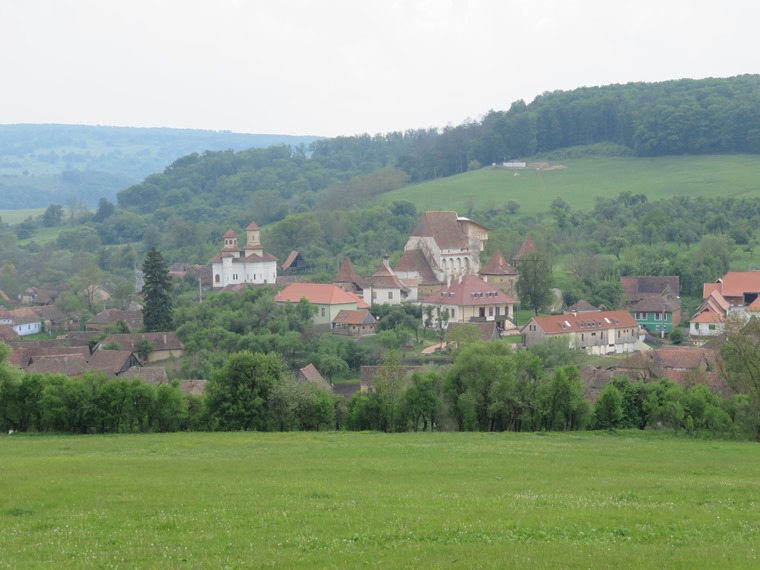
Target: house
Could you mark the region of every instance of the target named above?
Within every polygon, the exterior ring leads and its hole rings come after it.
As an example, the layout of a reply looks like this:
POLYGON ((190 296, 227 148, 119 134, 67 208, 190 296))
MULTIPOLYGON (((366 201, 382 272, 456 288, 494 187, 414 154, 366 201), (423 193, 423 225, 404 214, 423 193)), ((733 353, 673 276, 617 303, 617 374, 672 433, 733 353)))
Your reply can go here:
POLYGON ((718 279, 713 283, 705 283, 703 289, 703 299, 707 299, 713 292, 717 292, 731 305, 737 307, 744 307, 751 304, 760 294, 760 271, 750 271, 748 272, 728 272, 722 277, 718 279))
POLYGON ((11 326, 18 336, 25 336, 43 332, 43 320, 36 311, 34 307, 24 307, 11 310, 0 310, 0 324, 11 326))
POLYGON ((297 251, 291 251, 286 260, 282 265, 281 272, 284 275, 292 275, 302 273, 308 271, 310 267, 301 254, 297 251))
POLYGON ((101 371, 105 373, 107 378, 111 378, 116 377, 133 367, 140 367, 140 363, 135 353, 128 350, 99 350, 92 353, 88 360, 88 370, 101 371))
POLYGON ((651 333, 656 333, 662 335, 669 333, 681 323, 680 276, 630 276, 620 278, 620 283, 623 290, 626 304, 640 327, 651 333))
POLYGON ((245 284, 275 284, 277 279, 277 259, 264 251, 260 239, 260 228, 253 222, 246 227, 246 245, 242 250, 238 245, 238 238, 231 229, 224 234, 224 248, 211 261, 213 280, 212 286, 216 289, 220 289, 230 285, 245 284))
POLYGON ((639 327, 646 330, 651 333, 656 333, 662 335, 669 333, 680 324, 681 318, 681 304, 679 299, 671 294, 666 290, 662 295, 658 295, 646 297, 637 302, 632 306, 631 310, 639 327))
POLYGON ((102 341, 95 346, 95 350, 103 350, 103 346, 117 346, 122 350, 128 351, 136 354, 140 353, 140 343, 147 340, 151 345, 152 349, 145 360, 146 364, 174 358, 178 359, 182 357, 184 353, 184 346, 177 336, 176 332, 154 332, 152 333, 133 333, 111 334, 107 335, 102 341))
POLYGON ((143 327, 143 315, 142 310, 129 310, 107 309, 96 315, 86 323, 87 328, 96 331, 103 331, 107 326, 112 326, 121 321, 125 323, 130 331, 134 331, 143 327))
POLYGON ((523 343, 527 348, 550 338, 564 338, 570 348, 584 350, 590 355, 606 355, 633 352, 638 333, 638 324, 627 311, 619 310, 584 314, 568 314, 533 317, 520 331, 523 336, 523 343))
POLYGON ((375 334, 377 321, 367 309, 347 310, 345 309, 338 312, 331 324, 333 333, 338 334, 358 337, 375 334))
POLYGON ((67 355, 60 355, 42 356, 37 358, 25 368, 28 373, 50 374, 62 374, 66 376, 73 377, 80 376, 89 370, 86 357, 81 354, 69 354, 67 355))
POLYGON ((488 229, 452 211, 430 211, 423 214, 404 247, 404 253, 394 269, 397 276, 403 281, 412 280, 419 284, 419 297, 426 297, 452 280, 467 275, 476 275, 480 269, 480 254, 488 237, 488 229))
POLYGON ((721 335, 725 329, 726 317, 716 312, 706 310, 699 313, 690 320, 689 327, 689 332, 690 336, 698 339, 702 337, 709 337, 721 335))
POLYGON ((494 321, 502 330, 514 328, 514 310, 517 300, 507 295, 499 289, 474 275, 466 275, 448 286, 427 297, 421 301, 423 323, 426 318, 426 308, 432 308, 434 321, 433 325, 437 327, 443 324, 439 322, 442 316, 448 311, 448 324, 455 323, 485 322, 494 321))
POLYGON ((697 312, 709 311, 721 315, 727 315, 732 305, 727 299, 725 299, 719 291, 713 290, 704 299, 702 304, 698 307, 697 312))
POLYGON ((29 287, 19 295, 19 301, 25 305, 32 305, 41 306, 53 303, 60 291, 56 289, 49 289, 33 287, 29 287))
POLYGON ((86 299, 90 307, 110 301, 112 297, 111 293, 104 287, 96 283, 89 283, 81 293, 84 298, 86 299))
POLYGON ((298 370, 297 380, 301 382, 309 382, 314 384, 323 389, 332 390, 332 385, 323 378, 314 365, 310 363, 306 366, 298 370))
POLYGON ((12 347, 12 354, 9 360, 16 368, 27 369, 32 363, 41 358, 80 355, 87 361, 91 354, 88 347, 45 346, 43 345, 24 342, 17 342, 12 347))
POLYGON ((79 320, 77 316, 64 313, 56 304, 50 304, 33 308, 35 312, 42 320, 43 326, 43 330, 58 332, 69 331, 76 327, 79 320))
POLYGON ((624 298, 626 305, 632 306, 643 299, 649 297, 662 295, 667 289, 671 295, 678 296, 680 293, 680 276, 629 276, 620 278, 620 283, 624 293, 624 298))
POLYGON ((663 348, 637 353, 619 362, 614 368, 616 374, 624 374, 633 380, 641 380, 646 381, 666 378, 686 388, 696 384, 706 384, 711 390, 725 395, 730 392, 729 387, 716 371, 719 354, 717 350, 705 348, 671 346, 663 348))
POLYGON ((370 304, 378 304, 399 305, 403 302, 410 301, 416 301, 417 287, 410 288, 399 278, 389 264, 389 260, 388 256, 384 256, 382 264, 368 280, 369 284, 369 291, 364 288, 364 301, 370 304))
POLYGON ((305 299, 317 309, 313 319, 314 325, 331 328, 331 324, 341 310, 369 309, 369 305, 354 294, 346 291, 334 284, 292 283, 274 295, 274 301, 279 304, 290 303, 298 303, 301 299, 305 299))
POLYGON ((498 288, 511 297, 516 298, 516 282, 519 274, 517 270, 506 261, 500 250, 496 250, 492 255, 488 262, 479 272, 480 277, 485 281, 498 288))

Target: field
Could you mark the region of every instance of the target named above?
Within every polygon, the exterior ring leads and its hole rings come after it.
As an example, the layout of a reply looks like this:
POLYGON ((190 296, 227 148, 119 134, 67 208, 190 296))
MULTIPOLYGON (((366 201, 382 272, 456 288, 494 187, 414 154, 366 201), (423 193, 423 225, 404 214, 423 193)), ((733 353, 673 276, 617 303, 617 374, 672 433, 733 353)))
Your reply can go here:
POLYGON ((694 197, 760 197, 760 162, 755 155, 711 155, 674 157, 574 159, 560 162, 566 168, 546 171, 529 170, 515 171, 486 167, 476 171, 406 187, 380 196, 378 200, 387 203, 397 200, 404 200, 414 203, 418 210, 452 209, 464 215, 469 209, 500 208, 509 200, 516 200, 521 206, 517 215, 532 215, 549 211, 551 202, 560 196, 575 209, 592 210, 596 196, 613 197, 624 191, 646 194, 650 200, 686 195, 694 197))
POLYGON ((345 567, 420 568, 449 567, 567 568, 580 567, 755 568, 760 548, 760 454, 756 444, 698 440, 651 433, 510 434, 243 433, 130 436, 3 436, 0 440, 0 568, 134 568, 345 567))
POLYGON ((46 208, 35 208, 31 209, 21 209, 17 210, 9 209, 0 210, 0 219, 5 223, 13 225, 23 222, 26 218, 30 217, 35 218, 44 214, 46 208))

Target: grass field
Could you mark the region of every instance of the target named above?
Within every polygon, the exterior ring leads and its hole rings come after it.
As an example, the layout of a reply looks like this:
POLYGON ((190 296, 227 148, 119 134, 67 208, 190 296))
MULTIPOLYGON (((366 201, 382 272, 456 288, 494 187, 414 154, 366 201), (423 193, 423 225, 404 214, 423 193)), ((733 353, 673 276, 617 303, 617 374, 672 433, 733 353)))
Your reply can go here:
POLYGON ((34 209, 30 209, 8 210, 9 209, 0 210, 0 219, 5 223, 13 225, 20 223, 29 217, 35 218, 44 214, 46 208, 36 208, 34 209))
POLYGON ((760 197, 760 162, 755 155, 709 155, 676 157, 579 159, 563 161, 564 169, 546 171, 526 170, 518 172, 488 167, 459 175, 403 188, 377 197, 382 203, 404 200, 414 203, 419 211, 428 210, 453 209, 464 215, 471 206, 476 210, 491 207, 503 207, 508 200, 516 200, 521 206, 517 215, 530 215, 549 211, 551 203, 556 197, 561 197, 574 208, 588 210, 593 208, 596 196, 613 197, 624 191, 646 194, 650 200, 686 195, 697 197, 760 197))
POLYGON ((128 436, 3 436, 0 440, 0 568, 240 568, 244 567, 521 568, 756 568, 760 562, 760 455, 757 444, 698 440, 651 433, 508 434, 247 433, 128 436))

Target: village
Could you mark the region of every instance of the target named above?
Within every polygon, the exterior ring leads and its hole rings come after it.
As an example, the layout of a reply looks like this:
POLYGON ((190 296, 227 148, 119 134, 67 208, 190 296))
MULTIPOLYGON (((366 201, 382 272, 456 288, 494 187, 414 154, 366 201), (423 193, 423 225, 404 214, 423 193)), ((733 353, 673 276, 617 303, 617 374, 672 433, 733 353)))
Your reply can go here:
MULTIPOLYGON (((635 380, 666 377, 678 383, 704 383, 716 392, 727 393, 728 388, 715 371, 716 345, 710 341, 723 335, 727 324, 746 321, 760 314, 760 272, 730 272, 704 287, 703 301, 694 315, 682 315, 679 276, 620 277, 620 284, 625 296, 625 308, 612 310, 581 300, 570 306, 555 306, 551 314, 533 316, 520 326, 514 317, 520 305, 517 292, 521 263, 539 253, 529 234, 509 260, 497 249, 484 264, 480 264, 489 229, 452 211, 424 211, 393 268, 387 255, 371 276, 362 277, 346 256, 330 283, 313 283, 304 278, 309 264, 296 250, 282 263, 264 250, 259 226, 253 222, 246 227, 244 244, 231 229, 223 237, 222 247, 206 266, 195 268, 200 286, 208 291, 239 291, 249 287, 275 287, 273 299, 279 305, 307 300, 313 309, 312 330, 359 340, 376 334, 378 323, 372 306, 419 306, 420 328, 435 330, 438 342, 418 349, 421 355, 449 351, 457 346, 458 330, 469 325, 483 342, 508 338, 515 350, 551 340, 592 356, 631 355, 608 366, 596 362, 581 369, 586 396, 593 400, 613 376, 624 374, 635 380), (681 322, 689 320, 688 338, 681 340, 681 322)), ((55 298, 60 291, 30 287, 18 299, 19 307, 0 311, 0 336, 11 349, 10 364, 27 372, 60 373, 74 378, 89 372, 101 372, 108 378, 136 378, 157 386, 176 380, 184 394, 202 395, 207 379, 177 378, 178 363, 184 356, 184 345, 175 331, 142 332, 142 306, 134 301, 127 309, 106 308, 84 323, 56 307, 55 298)), ((372 366, 363 366, 358 382, 334 386, 336 392, 348 397, 360 390, 372 390, 372 366)), ((302 380, 333 388, 312 362, 295 372, 302 380)), ((91 283, 85 292, 96 305, 110 303, 110 293, 98 283, 91 283)), ((171 275, 182 276, 189 269, 179 264, 170 268, 171 275)), ((7 307, 12 299, 0 292, 7 307)))

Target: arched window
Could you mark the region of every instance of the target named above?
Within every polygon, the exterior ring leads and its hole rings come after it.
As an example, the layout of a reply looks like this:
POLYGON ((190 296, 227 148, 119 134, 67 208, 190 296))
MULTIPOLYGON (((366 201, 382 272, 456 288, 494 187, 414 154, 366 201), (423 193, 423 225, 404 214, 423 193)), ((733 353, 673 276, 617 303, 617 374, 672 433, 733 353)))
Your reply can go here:
POLYGON ((215 283, 220 283, 220 276, 219 274, 215 274, 215 283))

